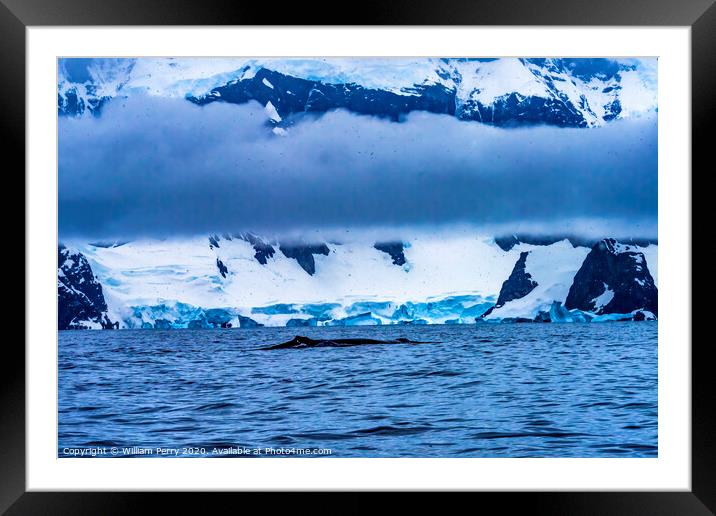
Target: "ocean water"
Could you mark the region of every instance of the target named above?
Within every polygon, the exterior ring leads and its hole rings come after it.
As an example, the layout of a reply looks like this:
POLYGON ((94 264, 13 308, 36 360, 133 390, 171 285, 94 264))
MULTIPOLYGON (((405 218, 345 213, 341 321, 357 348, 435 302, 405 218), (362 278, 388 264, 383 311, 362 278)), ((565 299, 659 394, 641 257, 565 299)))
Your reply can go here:
POLYGON ((179 330, 59 331, 58 356, 58 456, 269 457, 276 456, 357 457, 657 457, 657 323, 651 322, 596 324, 480 324, 476 325, 179 330), (429 344, 391 344, 336 348, 262 350, 258 348, 292 339, 296 334, 316 338, 356 337, 437 341, 429 344))

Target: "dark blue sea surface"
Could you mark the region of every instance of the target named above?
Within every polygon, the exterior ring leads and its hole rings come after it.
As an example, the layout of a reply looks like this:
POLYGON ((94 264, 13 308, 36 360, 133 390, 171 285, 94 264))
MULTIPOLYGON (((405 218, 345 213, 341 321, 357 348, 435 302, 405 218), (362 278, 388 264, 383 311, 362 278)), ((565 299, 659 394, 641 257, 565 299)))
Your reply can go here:
POLYGON ((150 452, 155 456, 204 456, 215 457, 278 456, 391 457, 657 457, 657 322, 616 322, 597 324, 481 324, 476 325, 227 329, 223 330, 171 330, 59 331, 59 373, 58 456, 139 456, 150 452), (440 342, 428 344, 391 344, 336 348, 261 350, 257 348, 289 340, 298 334, 314 338, 364 337, 378 339, 405 338, 440 342))

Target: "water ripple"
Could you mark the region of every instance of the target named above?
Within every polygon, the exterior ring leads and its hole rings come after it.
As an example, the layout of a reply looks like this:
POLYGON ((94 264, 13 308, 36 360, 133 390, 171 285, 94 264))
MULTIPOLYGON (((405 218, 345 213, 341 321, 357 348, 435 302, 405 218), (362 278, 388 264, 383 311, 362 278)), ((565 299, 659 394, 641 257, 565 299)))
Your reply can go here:
POLYGON ((262 351, 257 349, 293 338, 296 332, 289 328, 150 331, 71 331, 59 333, 58 455, 64 447, 192 447, 192 456, 210 456, 212 447, 329 447, 335 457, 657 457, 657 324, 644 322, 606 324, 429 326, 417 327, 311 328, 302 330, 312 338, 403 338, 441 342, 422 346, 402 345, 262 351))

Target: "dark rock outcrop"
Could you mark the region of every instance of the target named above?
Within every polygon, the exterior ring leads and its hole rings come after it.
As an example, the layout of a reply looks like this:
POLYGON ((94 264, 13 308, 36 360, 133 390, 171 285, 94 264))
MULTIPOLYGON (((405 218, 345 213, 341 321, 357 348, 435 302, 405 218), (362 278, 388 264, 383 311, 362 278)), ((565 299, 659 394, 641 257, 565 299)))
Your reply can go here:
POLYGON ((478 101, 469 98, 457 112, 458 118, 465 120, 474 120, 493 125, 503 126, 527 125, 544 123, 561 127, 587 127, 587 123, 581 112, 566 99, 555 97, 524 96, 518 93, 510 93, 497 98, 490 105, 484 105, 478 101))
POLYGON ((496 307, 501 307, 506 303, 513 300, 522 298, 531 292, 538 284, 532 278, 530 274, 526 272, 526 262, 529 252, 522 252, 511 273, 507 280, 503 283, 496 303, 496 307))
MULTIPOLYGON (((457 88, 436 84, 413 85, 408 95, 377 89, 373 89, 352 83, 332 84, 290 76, 263 67, 249 78, 236 80, 219 87, 200 97, 187 97, 190 101, 202 105, 217 101, 242 104, 254 99, 264 105, 270 102, 282 119, 291 115, 315 112, 321 113, 340 108, 357 113, 389 118, 394 121, 400 121, 411 111, 424 111, 455 116, 462 120, 470 120, 500 126, 546 124, 564 127, 586 127, 587 123, 581 111, 585 105, 575 105, 567 98, 556 93, 546 97, 526 96, 516 93, 510 93, 496 99, 487 106, 470 98, 458 105, 456 96, 457 88)), ((610 106, 610 115, 614 117, 620 113, 621 106, 617 103, 610 106)), ((552 79, 545 75, 547 81, 552 79)))
POLYGON ((526 261, 529 251, 521 252, 520 256, 507 280, 502 285, 496 304, 481 315, 482 318, 490 314, 496 308, 500 308, 506 303, 513 300, 522 298, 531 292, 534 288, 538 286, 537 282, 533 280, 530 273, 526 272, 526 261))
MULTIPOLYGON (((225 233, 220 236, 216 234, 209 236, 209 245, 210 249, 221 248, 221 240, 231 241, 235 238, 248 242, 253 248, 255 252, 254 257, 261 265, 266 265, 268 259, 274 256, 275 250, 272 245, 258 236, 249 232, 234 234, 225 233)), ((221 273, 225 278, 228 273, 228 269, 224 270, 225 264, 219 265, 220 260, 217 258, 217 265, 221 273)))
POLYGON ((219 248, 220 248, 220 244, 219 243, 220 237, 217 235, 210 235, 208 239, 209 239, 209 245, 210 249, 219 248))
POLYGON ((639 309, 658 315, 658 290, 648 269, 645 256, 634 247, 609 238, 595 244, 577 273, 565 301, 565 308, 570 309, 577 309, 598 314, 629 313, 639 309))
POLYGON ((379 242, 374 244, 374 248, 378 250, 388 254, 392 259, 392 263, 398 266, 402 266, 406 263, 406 259, 404 253, 404 244, 401 242, 379 242))
POLYGON ((268 259, 274 256, 275 250, 272 245, 256 235, 250 232, 246 232, 236 236, 250 243, 254 249, 255 252, 254 257, 261 265, 266 265, 268 259))
POLYGON ((228 273, 228 269, 224 263, 218 258, 217 258, 216 262, 218 270, 222 276, 222 277, 226 278, 228 273))
POLYGON ((100 96, 96 95, 96 88, 92 85, 86 85, 89 95, 86 103, 75 87, 69 89, 62 95, 58 94, 58 116, 69 115, 76 115, 89 112, 96 116, 99 115, 101 107, 112 98, 108 96, 100 96))
POLYGON ((58 248, 58 280, 57 284, 58 306, 58 330, 95 328, 100 327, 104 329, 118 328, 118 323, 110 320, 107 313, 107 305, 102 291, 102 287, 95 277, 91 268, 85 256, 79 252, 73 251, 60 244, 58 248))
POLYGON ((509 235, 503 236, 493 238, 495 242, 503 251, 507 252, 511 250, 514 246, 519 244, 520 242, 519 238, 515 235, 509 235))
POLYGON ((305 79, 291 76, 261 67, 251 78, 240 79, 218 87, 202 97, 187 97, 192 102, 203 105, 217 101, 238 104, 244 104, 251 100, 256 100, 265 106, 270 101, 281 118, 296 114, 316 112, 321 113, 340 108, 357 113, 388 118, 398 122, 409 112, 418 110, 455 115, 455 90, 439 85, 418 85, 414 87, 413 95, 403 95, 383 90, 367 88, 354 83, 334 84, 305 79))
POLYGON ((278 247, 286 257, 295 259, 304 270, 310 275, 315 274, 315 264, 314 255, 318 254, 327 256, 330 251, 326 244, 282 244, 278 247))

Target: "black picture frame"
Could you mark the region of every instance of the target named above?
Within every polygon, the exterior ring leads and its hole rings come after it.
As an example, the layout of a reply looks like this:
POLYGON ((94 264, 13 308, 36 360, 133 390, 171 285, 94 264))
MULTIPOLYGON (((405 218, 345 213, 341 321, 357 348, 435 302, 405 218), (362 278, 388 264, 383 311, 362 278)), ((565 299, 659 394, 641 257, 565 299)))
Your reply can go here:
MULTIPOLYGON (((513 25, 691 26, 692 47, 692 193, 694 169, 704 176, 710 171, 710 128, 716 107, 716 0, 539 0, 471 1, 467 0, 367 2, 342 5, 312 1, 308 10, 305 3, 276 4, 275 8, 264 3, 218 0, 209 3, 183 0, 0 0, 0 135, 6 149, 3 155, 4 183, 12 177, 18 181, 15 191, 25 191, 19 170, 25 170, 25 107, 28 100, 25 95, 25 30, 27 26, 100 25, 387 25, 513 25)), ((715 390, 709 351, 711 338, 682 343, 692 349, 692 488, 690 492, 601 492, 481 493, 467 503, 511 506, 539 514, 665 514, 716 514, 716 453, 715 390)), ((149 501, 158 501, 167 512, 177 506, 177 512, 193 512, 187 493, 25 493, 25 352, 18 339, 7 338, 1 363, 2 407, 0 414, 0 511, 9 514, 119 514, 147 507, 149 501)), ((350 493, 339 502, 326 499, 306 500, 309 494, 294 495, 290 500, 271 494, 271 507, 301 512, 303 507, 313 513, 356 513, 371 510, 382 503, 371 493, 350 493)), ((239 495, 243 503, 264 504, 267 494, 220 494, 203 493, 200 501, 204 514, 212 504, 235 504, 239 495)), ((417 493, 410 496, 426 510, 434 503, 444 513, 453 505, 466 503, 464 496, 451 496, 449 500, 429 501, 417 493)), ((17 219, 16 209, 4 208, 6 222, 17 219)), ((693 256, 703 261, 712 256, 712 247, 693 256)), ((25 311, 26 325, 42 323, 25 311)), ((702 219, 692 212, 694 226, 702 219)), ((16 267, 21 258, 12 255, 16 267)), ((694 311, 701 309, 693 300, 694 311)))

